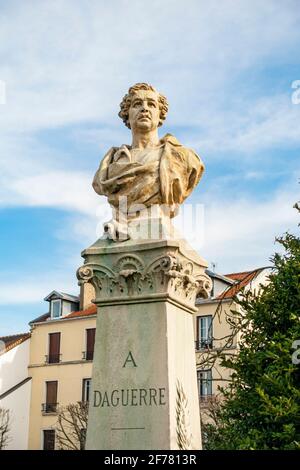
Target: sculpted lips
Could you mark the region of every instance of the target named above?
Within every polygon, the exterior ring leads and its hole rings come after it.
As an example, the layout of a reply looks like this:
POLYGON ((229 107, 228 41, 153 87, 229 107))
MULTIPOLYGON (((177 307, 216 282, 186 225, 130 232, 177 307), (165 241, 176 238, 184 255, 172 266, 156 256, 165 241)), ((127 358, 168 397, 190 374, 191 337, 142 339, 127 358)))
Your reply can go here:
POLYGON ((150 120, 151 119, 149 115, 144 115, 144 114, 140 116, 137 118, 140 120, 150 120))

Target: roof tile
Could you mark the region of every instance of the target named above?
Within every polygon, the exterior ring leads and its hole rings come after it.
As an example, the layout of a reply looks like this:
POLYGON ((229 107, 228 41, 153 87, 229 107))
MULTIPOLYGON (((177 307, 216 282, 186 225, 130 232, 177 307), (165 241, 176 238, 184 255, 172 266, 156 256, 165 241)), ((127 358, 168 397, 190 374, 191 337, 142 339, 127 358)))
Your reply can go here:
POLYGON ((97 306, 93 304, 91 306, 84 310, 73 312, 68 315, 65 317, 63 318, 73 318, 86 316, 93 315, 97 313, 97 306))
MULTIPOLYGON (((7 352, 7 351, 12 349, 26 340, 30 338, 31 334, 27 332, 28 333, 24 333, 13 335, 0 337, 0 341, 1 341, 5 344, 4 351, 2 351, 3 352, 7 352)), ((0 355, 1 353, 1 351, 0 350, 0 355)))
POLYGON ((261 268, 251 271, 236 273, 227 274, 226 277, 228 277, 237 281, 236 284, 235 284, 228 289, 221 293, 217 298, 221 300, 231 298, 233 298, 242 288, 247 286, 264 268, 261 268))

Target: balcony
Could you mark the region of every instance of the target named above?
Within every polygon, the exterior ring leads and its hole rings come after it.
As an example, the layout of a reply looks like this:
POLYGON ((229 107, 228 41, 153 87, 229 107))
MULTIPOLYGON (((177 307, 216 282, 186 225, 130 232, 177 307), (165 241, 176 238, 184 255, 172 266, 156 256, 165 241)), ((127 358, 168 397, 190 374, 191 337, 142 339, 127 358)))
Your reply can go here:
POLYGON ((205 395, 199 396, 199 405, 201 409, 205 409, 210 408, 216 403, 217 403, 217 399, 215 395, 213 394, 207 394, 209 395, 205 395))
POLYGON ((61 354, 50 354, 45 356, 45 363, 48 364, 52 364, 61 362, 61 354))
POLYGON ((86 350, 88 351, 83 351, 82 354, 82 359, 85 360, 93 360, 94 352, 94 350, 86 350))
POLYGON ((195 343, 195 347, 196 351, 204 351, 211 350, 213 347, 213 340, 209 338, 210 339, 202 340, 196 340, 195 343))
POLYGON ((206 395, 200 395, 199 398, 199 402, 202 403, 210 403, 216 401, 216 398, 214 394, 208 394, 206 395))
POLYGON ((42 406, 42 413, 46 414, 57 413, 57 409, 59 404, 57 403, 43 403, 42 406))

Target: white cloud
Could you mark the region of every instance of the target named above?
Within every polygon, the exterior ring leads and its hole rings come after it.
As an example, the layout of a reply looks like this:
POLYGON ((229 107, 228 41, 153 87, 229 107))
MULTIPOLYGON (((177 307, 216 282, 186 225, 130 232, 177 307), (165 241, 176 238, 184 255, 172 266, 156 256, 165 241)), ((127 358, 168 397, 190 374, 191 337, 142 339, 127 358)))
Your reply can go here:
POLYGON ((275 196, 264 201, 254 200, 249 201, 237 198, 233 199, 224 198, 208 202, 205 207, 205 240, 203 245, 200 249, 202 254, 211 262, 217 262, 217 268, 221 273, 251 269, 264 265, 269 265, 269 257, 273 255, 275 251, 280 251, 279 244, 274 245, 275 238, 288 231, 295 233, 298 231, 297 225, 300 220, 293 206, 297 200, 296 185, 291 184, 291 189, 278 192, 275 196))
POLYGON ((95 215, 98 207, 104 204, 104 197, 97 196, 92 187, 92 180, 96 167, 89 172, 76 170, 76 161, 72 163, 72 156, 64 151, 50 148, 33 136, 22 136, 16 135, 15 140, 11 134, 5 134, 3 139, 0 143, 0 196, 0 207, 10 206, 53 207, 60 209, 95 215))
POLYGON ((55 207, 63 209, 72 210, 95 215, 99 202, 105 199, 98 197, 91 187, 91 178, 84 173, 68 171, 54 171, 39 175, 24 177, 26 178, 15 179, 10 186, 23 205, 34 206, 55 207))
POLYGON ((207 118, 201 126, 202 130, 202 137, 197 139, 190 137, 190 145, 200 149, 203 152, 220 152, 220 156, 225 152, 233 152, 232 159, 238 158, 241 153, 248 154, 253 158, 254 152, 260 152, 264 150, 282 147, 289 149, 300 145, 300 106, 294 105, 291 100, 292 90, 288 89, 285 95, 276 94, 272 96, 260 98, 252 98, 251 102, 236 102, 233 100, 232 107, 226 111, 221 110, 218 116, 218 110, 214 110, 207 118))
MULTIPOLYGON (((1 78, 7 84, 7 104, 0 118, 1 127, 15 131, 40 129, 96 119, 106 124, 116 122, 116 109, 121 97, 131 83, 142 80, 151 81, 168 96, 171 104, 170 120, 184 125, 203 116, 198 107, 218 101, 220 92, 237 79, 241 71, 250 70, 256 64, 266 60, 278 62, 285 60, 286 54, 296 52, 296 43, 300 35, 298 26, 300 13, 296 2, 281 4, 271 0, 238 2, 229 0, 205 2, 197 0, 181 2, 155 0, 151 4, 151 11, 146 14, 143 3, 138 1, 116 1, 113 5, 99 0, 85 2, 73 0, 39 2, 33 1, 11 3, 1 18, 0 39, 0 51, 6 65, 0 69, 1 78)), ((236 93, 244 96, 242 82, 236 93)))
POLYGON ((54 289, 76 295, 79 293, 79 287, 76 286, 76 282, 75 273, 74 274, 74 280, 66 281, 66 276, 62 277, 58 277, 57 274, 52 276, 51 274, 43 280, 39 279, 28 279, 24 278, 12 283, 11 281, 7 282, 3 281, 1 285, 0 296, 0 305, 8 305, 34 303, 40 302, 54 289))

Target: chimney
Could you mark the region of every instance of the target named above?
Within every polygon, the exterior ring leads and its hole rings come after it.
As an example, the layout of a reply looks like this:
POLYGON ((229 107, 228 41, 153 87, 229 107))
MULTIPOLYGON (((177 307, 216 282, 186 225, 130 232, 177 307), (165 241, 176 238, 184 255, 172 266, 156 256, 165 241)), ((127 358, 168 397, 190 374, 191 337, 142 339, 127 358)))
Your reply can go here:
POLYGON ((83 283, 80 288, 80 310, 84 310, 90 306, 91 306, 93 302, 91 301, 95 299, 95 290, 91 283, 83 283))

